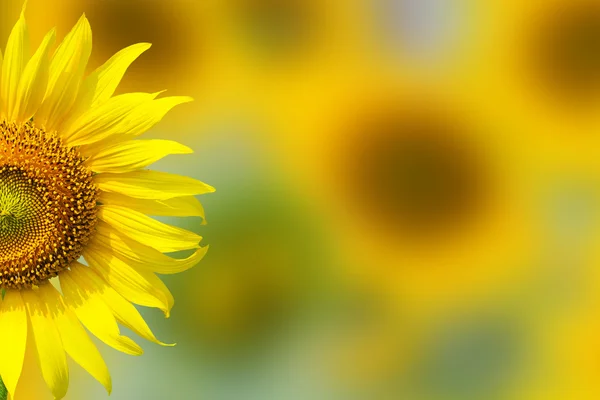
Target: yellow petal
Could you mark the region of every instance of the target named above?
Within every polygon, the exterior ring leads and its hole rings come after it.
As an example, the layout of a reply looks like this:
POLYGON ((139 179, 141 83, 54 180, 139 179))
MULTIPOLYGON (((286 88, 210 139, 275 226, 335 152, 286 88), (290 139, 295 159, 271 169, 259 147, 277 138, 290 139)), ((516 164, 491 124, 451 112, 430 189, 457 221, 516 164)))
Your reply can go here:
POLYGON ((56 303, 50 303, 40 299, 34 290, 24 290, 22 293, 23 300, 27 307, 36 344, 38 359, 44 380, 50 389, 56 399, 62 399, 66 394, 69 382, 69 376, 66 356, 60 334, 54 321, 55 311, 58 306, 56 303))
POLYGON ((49 131, 58 129, 61 123, 75 102, 81 84, 81 80, 91 52, 92 44, 92 32, 87 18, 83 14, 75 26, 60 44, 53 56, 50 64, 48 84, 42 105, 36 114, 36 122, 44 126, 49 131))
POLYGON ((108 172, 119 173, 130 172, 139 169, 144 168, 168 155, 175 154, 188 154, 193 153, 193 150, 175 141, 154 139, 156 140, 130 140, 118 143, 102 150, 98 152, 88 159, 86 163, 93 172, 108 172))
POLYGON ((25 66, 30 56, 28 28, 24 16, 25 6, 24 6, 19 19, 12 30, 8 40, 5 52, 0 83, 0 96, 4 105, 2 115, 11 117, 16 104, 18 86, 25 66))
POLYGON ((143 170, 120 174, 100 174, 94 177, 94 180, 100 190, 108 192, 118 193, 141 199, 164 200, 170 199, 176 197, 197 195, 214 192, 216 190, 209 185, 192 178, 157 171, 147 170, 143 170))
POLYGON ((129 301, 143 306, 149 307, 160 308, 168 317, 170 310, 170 302, 169 295, 160 290, 162 287, 162 282, 152 273, 142 271, 138 271, 127 264, 104 249, 90 243, 84 251, 84 256, 91 267, 112 287, 120 294, 129 301))
POLYGON ((170 311, 174 305, 174 298, 171 292, 161 279, 159 279, 154 273, 150 273, 139 271, 146 275, 153 277, 153 284, 156 290, 158 291, 165 297, 167 306, 167 312, 165 312, 165 317, 168 318, 170 317, 170 311))
POLYGON ((137 43, 121 50, 114 55, 85 79, 82 90, 85 90, 87 96, 89 96, 89 100, 84 100, 86 107, 93 107, 109 99, 114 93, 129 66, 143 53, 151 47, 151 43, 137 43))
POLYGON ((166 114, 173 108, 178 105, 193 101, 193 98, 185 96, 177 96, 173 97, 166 97, 151 101, 142 105, 132 112, 131 118, 127 122, 122 132, 123 134, 136 136, 145 132, 161 121, 166 114))
POLYGON ((40 299, 48 304, 55 304, 56 306, 53 311, 54 315, 54 320, 61 337, 64 349, 71 358, 104 386, 110 395, 112 388, 111 378, 105 363, 96 347, 91 341, 88 335, 72 311, 65 307, 63 300, 57 290, 51 285, 42 285, 39 289, 40 299))
POLYGON ((24 70, 18 86, 16 106, 13 111, 11 118, 20 122, 28 121, 35 113, 41 104, 45 93, 48 81, 49 69, 49 60, 48 55, 50 47, 54 44, 56 36, 55 29, 52 29, 45 37, 37 50, 27 64, 24 70))
POLYGON ((69 146, 79 146, 95 142, 101 140, 117 133, 123 132, 124 125, 130 117, 130 113, 139 105, 150 101, 157 94, 141 93, 129 93, 117 96, 110 99, 98 106, 87 111, 82 114, 74 121, 64 126, 61 131, 61 136, 69 146))
POLYGON ((1 358, 0 367, 0 374, 9 393, 14 397, 15 390, 22 371, 27 339, 27 326, 28 324, 26 310, 19 291, 8 290, 2 302, 0 310, 0 354, 1 358))
POLYGON ((109 192, 100 192, 99 201, 104 204, 127 207, 131 208, 148 215, 161 216, 197 216, 205 219, 204 209, 198 199, 192 196, 176 197, 165 200, 154 200, 133 198, 119 193, 109 192))
POLYGON ((173 274, 182 272, 191 268, 195 265, 204 257, 208 250, 208 246, 203 247, 198 249, 189 257, 182 259, 176 259, 168 256, 150 247, 131 239, 114 229, 106 223, 99 221, 96 227, 97 231, 95 237, 96 243, 107 251, 112 251, 118 257, 133 267, 139 270, 145 270, 161 274, 173 274))
MULTIPOLYGON (((165 116, 167 112, 177 105, 192 101, 193 99, 189 97, 168 97, 146 102, 135 108, 119 126, 118 134, 112 135, 95 142, 91 145, 87 144, 83 144, 80 150, 83 155, 87 156, 91 156, 98 151, 115 145, 124 141, 130 140, 152 128, 155 125, 165 116)), ((161 92, 153 94, 157 97, 161 92)))
POLYGON ((115 318, 111 311, 102 300, 102 292, 107 288, 96 286, 93 281, 86 279, 85 271, 93 272, 90 268, 76 262, 71 267, 71 271, 63 271, 60 276, 61 287, 63 292, 66 305, 75 312, 78 318, 88 330, 103 342, 119 351, 131 355, 140 355, 144 353, 141 347, 128 337, 121 335, 115 318))
POLYGON ((91 287, 98 292, 102 300, 121 324, 127 327, 140 336, 152 342, 162 345, 167 345, 156 339, 156 338, 144 320, 135 307, 118 293, 90 268, 78 268, 74 274, 80 283, 91 287))
POLYGON ((98 208, 98 218, 112 226, 113 228, 134 240, 152 247, 161 252, 172 252, 194 248, 198 248, 201 240, 201 236, 189 231, 163 223, 136 211, 125 207, 104 205, 98 208))

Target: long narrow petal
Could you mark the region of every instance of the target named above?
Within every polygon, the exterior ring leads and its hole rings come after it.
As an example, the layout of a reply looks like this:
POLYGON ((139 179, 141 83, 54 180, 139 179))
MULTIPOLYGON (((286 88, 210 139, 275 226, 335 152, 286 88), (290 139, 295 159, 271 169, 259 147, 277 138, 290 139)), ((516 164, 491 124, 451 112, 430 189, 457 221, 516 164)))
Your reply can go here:
POLYGON ((214 192, 214 188, 193 178, 156 171, 148 170, 143 170, 120 174, 100 174, 93 178, 100 190, 108 192, 120 193, 128 196, 141 199, 162 200, 166 200, 176 197, 197 195, 214 192))
POLYGON ((148 307, 160 308, 168 317, 170 311, 170 303, 169 296, 160 290, 160 280, 153 273, 138 271, 102 248, 89 244, 84 252, 85 259, 94 270, 105 279, 105 281, 124 297, 128 300, 136 304, 148 307))
POLYGON ((18 382, 21 375, 26 347, 28 325, 26 309, 19 291, 8 290, 5 296, 0 309, 0 354, 2 358, 0 364, 0 374, 9 393, 14 397, 15 390, 18 382))
POLYGON ((89 337, 72 311, 67 308, 57 290, 51 285, 42 285, 39 289, 40 298, 47 303, 56 305, 53 311, 55 323, 61 336, 64 349, 71 358, 104 386, 110 395, 112 388, 111 378, 107 367, 98 350, 89 337))
POLYGON ((13 111, 11 118, 21 122, 29 120, 35 113, 40 106, 43 100, 48 82, 49 70, 49 58, 48 56, 50 48, 54 43, 56 38, 56 32, 53 28, 45 37, 37 50, 27 64, 24 70, 18 86, 16 106, 13 111))
POLYGON ((98 218, 107 223, 120 232, 134 240, 152 247, 161 252, 172 252, 194 248, 198 248, 201 240, 201 236, 189 231, 163 223, 136 211, 125 207, 103 205, 98 208, 98 218))
POLYGON ((127 327, 140 336, 152 342, 165 346, 170 346, 156 339, 156 338, 136 308, 111 287, 95 272, 90 268, 77 268, 73 274, 79 285, 84 284, 89 286, 98 293, 102 300, 121 324, 127 327))
MULTIPOLYGON (((169 97, 156 100, 152 100, 141 104, 130 112, 119 126, 119 129, 109 135, 104 135, 96 137, 94 141, 78 142, 74 142, 78 145, 81 145, 80 152, 86 156, 91 156, 98 151, 115 145, 124 141, 130 140, 152 128, 155 125, 165 116, 167 112, 177 105, 192 101, 191 97, 169 97)), ((163 92, 153 93, 154 98, 163 92)))
MULTIPOLYGON (((3 69, 3 61, 4 59, 2 51, 0 49, 0 79, 1 81, 1 76, 3 69)), ((1 94, 0 96, 0 116, 5 109, 5 107, 1 94)))
POLYGON ((167 113, 176 106, 193 101, 193 98, 185 96, 175 96, 157 99, 147 103, 142 106, 137 108, 132 115, 131 119, 129 120, 122 133, 128 135, 137 136, 147 131, 162 120, 167 113))
POLYGON ((55 303, 48 303, 38 297, 34 290, 23 290, 22 295, 28 311, 35 340, 39 362, 43 377, 48 386, 56 399, 62 399, 66 394, 69 382, 69 376, 66 356, 60 334, 56 326, 54 318, 56 309, 59 305, 55 303))
POLYGON ((159 200, 139 199, 127 196, 119 193, 109 192, 100 192, 99 201, 104 204, 127 207, 134 209, 147 215, 162 216, 178 216, 183 217, 196 216, 205 219, 205 212, 199 200, 193 196, 176 197, 164 200, 159 200))
POLYGON ((36 115, 36 122, 44 126, 49 131, 56 130, 75 102, 81 83, 84 72, 91 53, 92 43, 92 32, 87 18, 83 14, 75 26, 60 44, 53 56, 50 65, 47 89, 41 106, 36 115))
POLYGON ((78 263, 73 263, 70 271, 64 271, 60 276, 61 288, 63 292, 66 305, 75 312, 78 318, 88 330, 103 342, 117 350, 130 355, 140 355, 144 353, 141 347, 128 337, 121 335, 117 323, 114 316, 110 310, 102 300, 102 291, 98 288, 88 279, 82 279, 81 270, 87 271, 92 269, 78 263))
POLYGON ((155 140, 131 140, 119 143, 102 150, 95 154, 87 160, 87 164, 92 171, 100 173, 105 172, 120 173, 129 172, 144 168, 168 155, 175 154, 189 154, 194 153, 192 149, 175 141, 154 139, 155 140))
POLYGON ((85 96, 90 98, 83 101, 86 107, 93 107, 109 99, 114 93, 125 73, 131 64, 143 53, 151 47, 151 43, 138 43, 125 48, 121 50, 114 55, 107 61, 88 76, 84 81, 82 90, 85 90, 85 96))
POLYGON ((19 19, 12 30, 7 43, 0 81, 0 96, 2 100, 3 108, 2 114, 8 117, 12 116, 16 103, 18 86, 26 64, 30 56, 29 31, 24 17, 25 7, 24 6, 19 19))
POLYGON ((150 247, 129 238, 102 221, 99 221, 96 227, 95 243, 109 251, 113 252, 120 258, 127 262, 136 269, 149 271, 161 274, 173 274, 183 272, 191 268, 195 265, 204 257, 208 250, 208 246, 200 248, 187 258, 177 259, 168 256, 150 247))
POLYGON ((143 93, 129 93, 117 96, 110 99, 98 106, 90 109, 82 114, 74 121, 65 125, 61 131, 62 138, 71 146, 79 146, 101 140, 117 133, 123 132, 124 126, 129 118, 132 111, 141 104, 148 102, 157 94, 143 93))

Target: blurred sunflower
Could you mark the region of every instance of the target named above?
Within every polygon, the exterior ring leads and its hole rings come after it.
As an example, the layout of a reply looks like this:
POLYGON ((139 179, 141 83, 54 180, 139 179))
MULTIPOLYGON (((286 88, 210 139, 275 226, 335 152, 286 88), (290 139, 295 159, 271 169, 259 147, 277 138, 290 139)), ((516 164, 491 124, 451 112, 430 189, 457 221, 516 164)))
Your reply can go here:
MULTIPOLYGON (((301 103, 288 104, 288 99, 293 98, 307 87, 318 88, 325 87, 339 76, 346 76, 348 71, 354 70, 354 66, 367 64, 366 49, 363 36, 365 28, 361 14, 363 3, 359 1, 277 0, 225 0, 219 2, 214 14, 229 55, 227 59, 236 66, 236 104, 245 110, 250 110, 268 120, 274 109, 286 113, 286 107, 299 107, 301 103)), ((268 133, 269 129, 261 132, 268 133)))
POLYGON ((12 327, 0 331, 0 351, 3 356, 0 373, 10 394, 14 395, 22 370, 28 337, 33 339, 43 377, 55 398, 63 398, 67 391, 69 378, 66 353, 111 392, 111 379, 101 356, 81 324, 105 343, 127 354, 140 355, 143 351, 133 340, 120 334, 117 321, 142 337, 160 344, 132 303, 161 309, 167 317, 173 304, 173 296, 155 273, 170 274, 189 269, 204 256, 207 247, 200 248, 201 236, 157 221, 145 214, 203 216, 202 208, 194 195, 214 191, 212 187, 190 178, 143 169, 169 154, 188 154, 193 150, 176 142, 163 140, 136 140, 138 136, 157 124, 167 112, 177 105, 191 101, 190 97, 167 97, 157 99, 158 93, 135 93, 112 96, 128 66, 150 46, 143 42, 123 49, 84 79, 83 75, 91 52, 91 27, 83 15, 54 52, 50 51, 56 36, 54 28, 48 32, 36 52, 30 53, 28 28, 24 8, 8 39, 2 64, 0 84, 0 284, 3 294, 0 310, 0 325, 12 327), (175 259, 163 254, 181 250, 194 250, 186 259, 175 259), (50 280, 57 277, 61 290, 57 290, 50 280), (78 261, 83 255, 89 267, 78 261))
MULTIPOLYGON (((533 250, 536 238, 531 200, 533 168, 519 140, 519 127, 514 125, 493 105, 486 102, 457 82, 448 82, 359 76, 349 82, 327 87, 303 107, 280 116, 278 128, 288 134, 278 142, 280 160, 304 186, 311 188, 310 195, 323 208, 341 241, 339 249, 350 265, 363 265, 361 278, 376 276, 397 291, 432 296, 458 294, 465 289, 486 291, 492 283, 512 278, 525 271, 525 255, 533 250)), ((289 101, 303 101, 303 96, 289 101)))
POLYGON ((547 161, 550 165, 559 163, 562 169, 570 165, 579 166, 581 170, 597 168, 597 157, 595 151, 598 142, 595 133, 600 125, 597 110, 600 103, 600 5, 596 0, 499 1, 474 2, 471 23, 478 26, 477 40, 480 46, 470 55, 473 76, 478 76, 480 85, 494 95, 494 102, 507 113, 519 118, 527 139, 532 141, 540 157, 539 162, 547 161))

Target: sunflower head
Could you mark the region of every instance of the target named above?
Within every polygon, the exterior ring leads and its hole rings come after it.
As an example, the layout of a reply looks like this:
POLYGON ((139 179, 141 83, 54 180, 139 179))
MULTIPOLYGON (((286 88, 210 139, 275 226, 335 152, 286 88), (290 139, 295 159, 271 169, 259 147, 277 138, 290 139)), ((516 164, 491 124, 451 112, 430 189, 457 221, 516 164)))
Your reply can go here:
POLYGON ((576 1, 555 5, 550 5, 545 9, 541 10, 530 26, 531 31, 529 37, 525 39, 529 46, 528 52, 531 56, 529 62, 532 76, 536 76, 540 85, 547 88, 547 92, 553 92, 570 100, 581 101, 591 98, 597 98, 600 91, 600 3, 593 1, 576 1))
POLYGON ((92 180, 92 172, 84 166, 84 159, 75 148, 69 148, 63 145, 60 139, 36 127, 30 122, 21 125, 4 121, 0 125, 1 136, 0 175, 0 287, 15 289, 29 288, 43 283, 68 267, 70 263, 79 258, 93 231, 96 220, 97 189, 92 180))
POLYGON ((207 249, 199 244, 201 237, 194 233, 155 220, 150 215, 204 217, 203 210, 195 195, 212 191, 211 187, 193 179, 146 169, 150 164, 170 154, 188 154, 192 150, 176 142, 167 140, 138 140, 138 136, 155 125, 175 106, 190 101, 188 97, 158 97, 159 93, 132 93, 114 96, 115 91, 130 64, 151 46, 144 42, 123 49, 90 74, 83 77, 91 52, 91 29, 85 14, 55 50, 51 51, 56 34, 53 28, 35 51, 30 51, 29 31, 24 9, 12 30, 0 66, 0 287, 4 293, 0 306, 0 325, 11 329, 0 329, 1 377, 13 399, 21 373, 29 336, 33 340, 43 377, 56 399, 64 398, 68 385, 67 354, 111 392, 111 380, 106 366, 83 326, 105 343, 127 354, 138 355, 143 351, 133 340, 120 334, 118 323, 154 343, 165 345, 156 338, 132 303, 162 309, 167 317, 174 302, 172 295, 155 273, 172 274, 189 269, 203 257, 207 249), (191 249, 187 258, 173 258, 166 253, 191 249), (55 277, 59 290, 49 283, 55 277))

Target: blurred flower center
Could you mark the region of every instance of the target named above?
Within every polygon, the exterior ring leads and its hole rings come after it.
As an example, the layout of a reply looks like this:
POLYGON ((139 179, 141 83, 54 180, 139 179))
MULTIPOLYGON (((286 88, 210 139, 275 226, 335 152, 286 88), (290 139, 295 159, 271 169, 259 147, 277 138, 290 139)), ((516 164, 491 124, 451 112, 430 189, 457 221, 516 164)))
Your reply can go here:
POLYGON ((535 38, 534 46, 539 50, 534 53, 541 68, 536 68, 537 71, 542 71, 542 77, 551 86, 555 88, 562 94, 577 98, 586 98, 590 95, 597 93, 600 88, 600 3, 596 1, 583 2, 574 2, 554 11, 548 19, 543 19, 541 29, 535 38))
POLYGON ((411 112, 385 113, 359 123, 358 129, 362 133, 352 145, 347 173, 347 177, 351 179, 353 196, 359 196, 362 211, 392 227, 398 233, 415 238, 432 235, 447 234, 471 218, 480 204, 484 192, 482 174, 482 163, 474 146, 466 140, 464 128, 431 112, 411 112), (357 188, 357 181, 361 187, 357 188))

